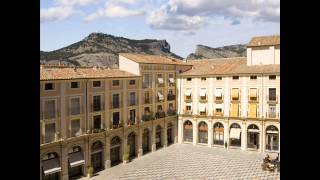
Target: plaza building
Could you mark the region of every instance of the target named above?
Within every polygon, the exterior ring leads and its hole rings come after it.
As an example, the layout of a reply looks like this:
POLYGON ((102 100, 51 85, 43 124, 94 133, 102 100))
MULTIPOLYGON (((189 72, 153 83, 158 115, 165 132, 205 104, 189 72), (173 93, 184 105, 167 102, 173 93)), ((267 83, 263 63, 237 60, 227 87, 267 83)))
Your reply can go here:
POLYGON ((123 53, 119 53, 119 69, 110 69, 102 67, 77 67, 40 65, 40 179, 73 179, 86 175, 88 166, 92 166, 95 172, 114 166, 122 162, 123 153, 128 153, 130 159, 134 159, 175 143, 191 143, 195 145, 203 145, 211 147, 232 148, 237 148, 262 152, 280 152, 280 36, 275 36, 253 38, 247 46, 247 57, 200 60, 187 62, 164 56, 123 53))
POLYGON ((280 36, 267 36, 265 37, 254 37, 247 46, 247 57, 226 58, 188 61, 188 64, 192 64, 192 68, 189 70, 180 74, 177 78, 178 98, 178 112, 179 116, 178 125, 178 143, 191 143, 195 145, 202 145, 211 147, 232 148, 238 148, 244 150, 264 152, 280 152, 280 41, 280 36))

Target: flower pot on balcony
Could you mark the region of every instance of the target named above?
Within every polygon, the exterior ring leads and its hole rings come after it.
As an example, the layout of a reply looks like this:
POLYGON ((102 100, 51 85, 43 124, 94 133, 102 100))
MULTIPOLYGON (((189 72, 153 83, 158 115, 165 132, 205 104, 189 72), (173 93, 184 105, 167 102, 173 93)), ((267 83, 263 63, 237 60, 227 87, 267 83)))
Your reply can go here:
POLYGON ((89 166, 87 172, 87 177, 89 178, 93 177, 93 167, 91 166, 89 166))

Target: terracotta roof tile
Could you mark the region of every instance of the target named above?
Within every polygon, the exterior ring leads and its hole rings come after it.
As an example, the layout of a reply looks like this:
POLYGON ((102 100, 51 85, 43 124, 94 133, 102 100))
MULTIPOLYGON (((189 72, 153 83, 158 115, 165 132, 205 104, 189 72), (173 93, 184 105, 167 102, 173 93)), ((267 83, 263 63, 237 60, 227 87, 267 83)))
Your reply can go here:
POLYGON ((124 71, 116 69, 107 69, 88 67, 77 67, 76 70, 72 67, 54 66, 40 66, 40 80, 56 80, 77 79, 101 78, 122 77, 135 77, 138 76, 124 71))
POLYGON ((248 42, 247 47, 258 46, 275 45, 280 45, 280 35, 275 35, 271 36, 265 36, 253 37, 249 43, 248 42))
POLYGON ((122 56, 127 58, 138 63, 156 64, 168 64, 181 65, 185 65, 186 63, 181 60, 173 58, 168 56, 160 55, 147 55, 143 54, 125 53, 119 53, 119 56, 122 56))
POLYGON ((280 65, 255 65, 249 66, 245 63, 247 63, 246 57, 237 57, 233 58, 222 58, 214 59, 196 60, 190 61, 187 63, 193 65, 193 68, 188 71, 185 72, 180 74, 181 76, 196 75, 220 75, 241 74, 248 74, 269 73, 279 73, 280 71, 280 65))

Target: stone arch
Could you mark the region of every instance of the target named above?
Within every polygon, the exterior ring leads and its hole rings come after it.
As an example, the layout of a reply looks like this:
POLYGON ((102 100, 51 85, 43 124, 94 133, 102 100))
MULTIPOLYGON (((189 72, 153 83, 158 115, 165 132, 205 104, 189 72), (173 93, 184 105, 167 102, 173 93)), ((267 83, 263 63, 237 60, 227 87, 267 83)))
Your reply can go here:
POLYGON ((191 120, 185 120, 183 124, 183 141, 186 142, 193 142, 193 124, 191 120))
POLYGON ((216 121, 213 125, 213 144, 216 145, 224 145, 224 129, 225 127, 223 123, 219 121, 217 123, 216 121))
POLYGON ((242 131, 242 127, 239 123, 235 122, 230 125, 229 134, 229 145, 235 147, 241 147, 241 136, 243 132, 240 131, 242 131))
POLYGON ((203 121, 200 121, 198 124, 198 143, 203 143, 207 144, 208 142, 208 126, 207 122, 203 121))
POLYGON ((260 145, 260 131, 259 126, 253 123, 247 126, 247 148, 254 149, 259 149, 260 145))

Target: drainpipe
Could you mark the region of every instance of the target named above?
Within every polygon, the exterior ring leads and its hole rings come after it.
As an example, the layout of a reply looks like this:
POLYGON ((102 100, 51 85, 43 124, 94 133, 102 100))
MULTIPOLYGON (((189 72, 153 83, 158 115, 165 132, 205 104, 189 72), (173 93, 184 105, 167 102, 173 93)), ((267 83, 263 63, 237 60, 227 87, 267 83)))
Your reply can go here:
POLYGON ((88 128, 88 80, 86 80, 85 83, 85 131, 87 134, 88 128))

